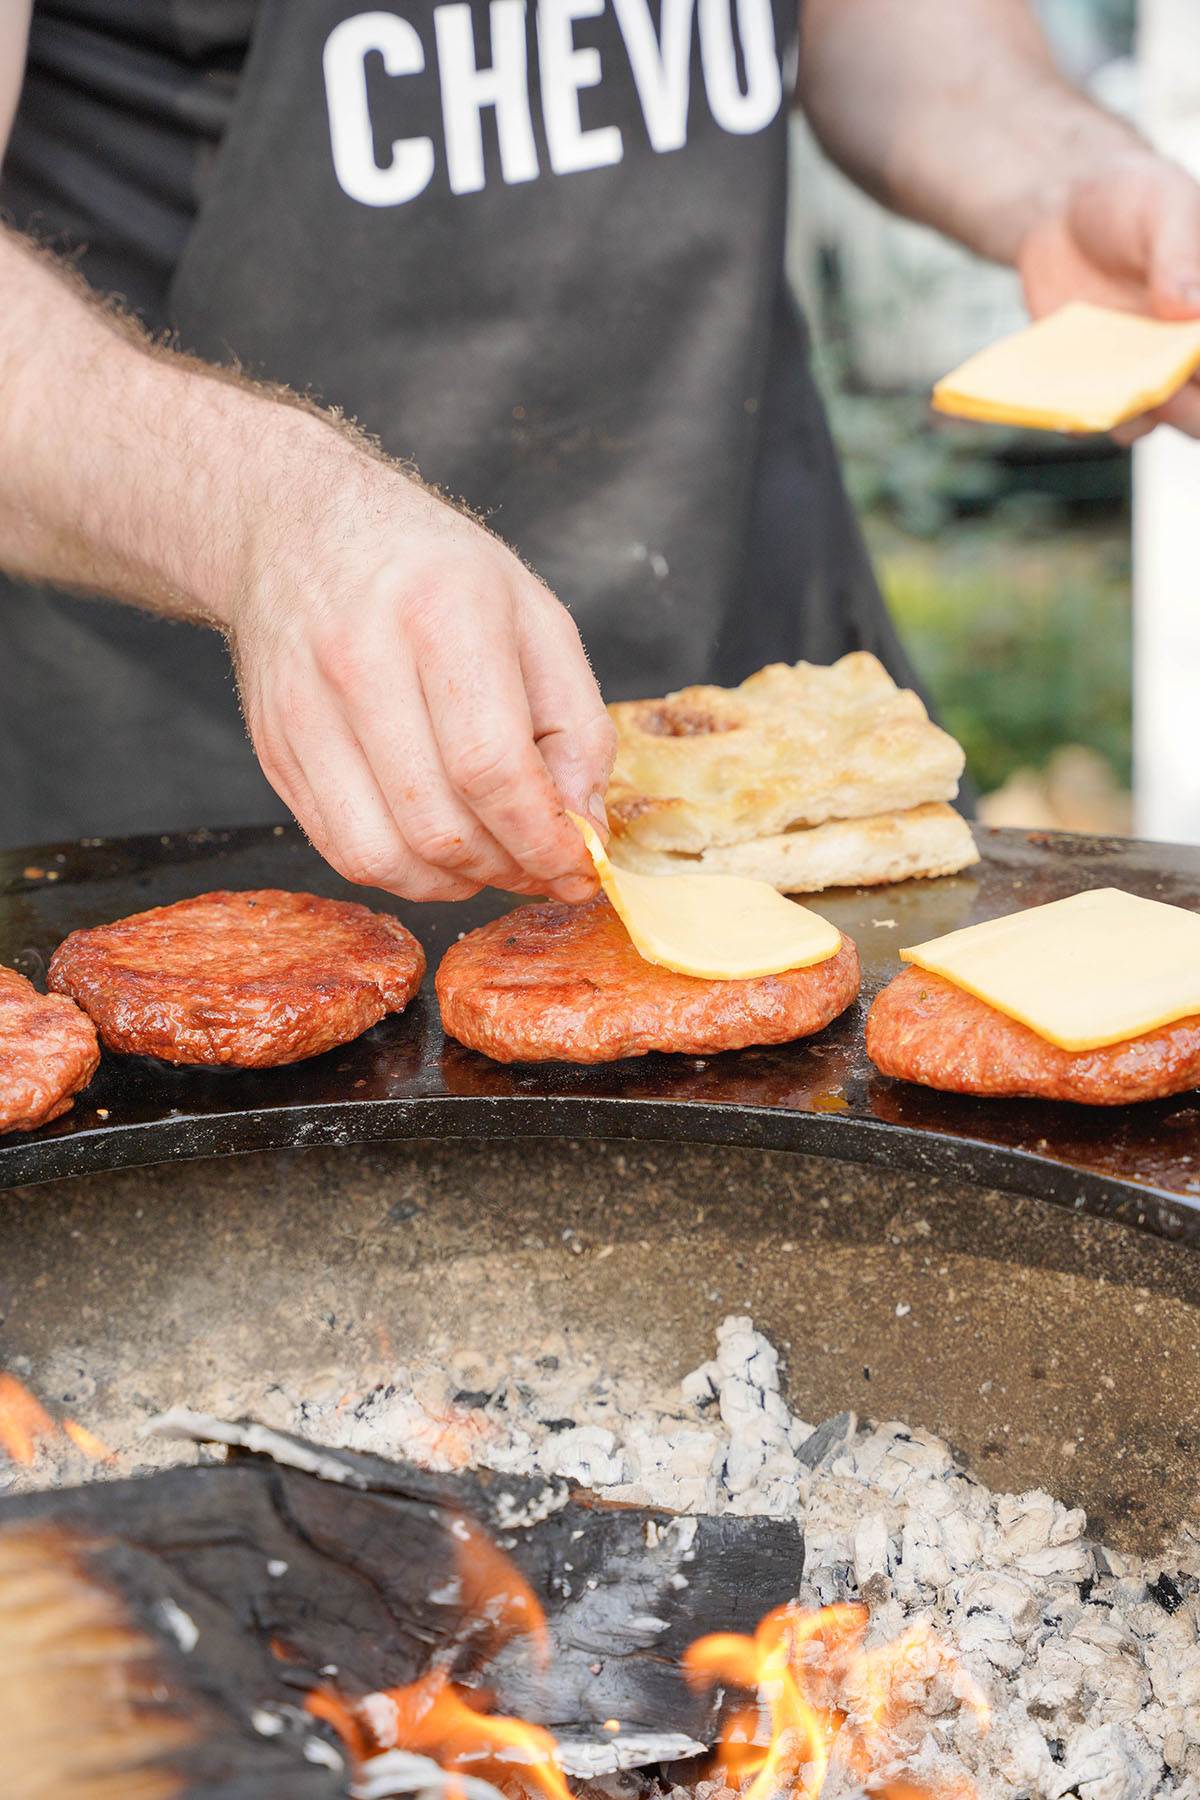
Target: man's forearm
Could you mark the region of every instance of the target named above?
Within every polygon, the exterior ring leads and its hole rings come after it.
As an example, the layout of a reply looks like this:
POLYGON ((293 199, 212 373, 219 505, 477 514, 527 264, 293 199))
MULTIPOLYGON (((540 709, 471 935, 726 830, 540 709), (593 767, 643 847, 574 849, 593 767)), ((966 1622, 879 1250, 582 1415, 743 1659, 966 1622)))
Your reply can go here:
POLYGON ((244 715, 263 770, 321 852, 347 879, 421 899, 462 899, 487 884, 579 902, 595 891, 595 873, 566 809, 586 813, 601 803, 616 741, 575 626, 556 599, 502 542, 349 429, 286 392, 257 386, 149 345, 133 324, 114 317, 24 241, 0 231, 0 569, 31 579, 113 595, 163 613, 203 619, 225 629, 233 651, 244 715))
POLYGON ((328 424, 247 384, 150 345, 133 324, 105 310, 69 275, 11 231, 0 230, 0 568, 19 577, 113 596, 164 613, 226 623, 228 597, 254 558, 254 532, 274 497, 281 507, 288 503, 291 474, 304 468, 313 438, 336 453, 343 440, 328 424))
POLYGON ((1024 0, 828 0, 804 0, 800 98, 825 149, 853 178, 895 210, 936 227, 990 258, 1011 263, 1027 233, 1071 184, 1095 172, 1098 165, 1145 153, 1132 129, 1091 103, 1058 75, 1040 27, 1024 0))

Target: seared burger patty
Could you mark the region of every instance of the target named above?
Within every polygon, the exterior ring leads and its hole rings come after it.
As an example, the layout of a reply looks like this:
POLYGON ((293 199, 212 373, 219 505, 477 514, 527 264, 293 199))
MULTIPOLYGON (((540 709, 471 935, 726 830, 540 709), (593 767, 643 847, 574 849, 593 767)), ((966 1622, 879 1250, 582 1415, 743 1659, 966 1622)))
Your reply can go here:
POLYGON ((214 892, 70 935, 55 952, 49 971, 50 986, 73 997, 97 1024, 106 1047, 121 1053, 153 1055, 175 1064, 266 1067, 317 1055, 360 1035, 388 1013, 402 1010, 418 989, 426 963, 419 943, 397 920, 357 904, 270 889, 244 892, 214 892))
POLYGON ((1101 1105, 1116 1105, 1164 1097, 1192 1089, 1200 1082, 1200 1016, 1185 1018, 1136 1038, 1094 1050, 1071 1052, 1053 1045, 1029 1028, 940 977, 917 968, 908 968, 881 991, 868 1013, 865 1046, 874 1065, 887 1075, 941 1090, 991 1097, 1033 1097, 1101 1105))
POLYGON ((73 1002, 58 995, 42 995, 23 977, 9 968, 0 968, 0 1132, 34 1130, 70 1109, 73 1095, 89 1083, 98 1065, 100 1052, 94 1025, 73 1002))
POLYGON ((705 1055, 729 1049, 785 1042, 820 1031, 852 1003, 859 992, 859 959, 853 942, 845 936, 835 957, 809 968, 748 980, 711 981, 674 973, 642 959, 607 899, 601 895, 579 908, 550 902, 526 906, 466 936, 445 954, 435 980, 445 1029, 462 1043, 502 1062, 554 1060, 593 1064, 658 1051, 705 1055))

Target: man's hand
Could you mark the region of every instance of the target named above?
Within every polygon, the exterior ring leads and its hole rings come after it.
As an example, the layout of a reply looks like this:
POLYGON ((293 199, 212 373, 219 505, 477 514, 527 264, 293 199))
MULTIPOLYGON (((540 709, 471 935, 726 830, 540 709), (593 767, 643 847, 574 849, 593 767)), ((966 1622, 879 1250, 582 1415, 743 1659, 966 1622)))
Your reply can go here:
MULTIPOLYGON (((1180 167, 1147 152, 1132 152, 1071 185, 1062 202, 1031 227, 1018 249, 1017 261, 1031 312, 1036 319, 1072 300, 1087 300, 1172 320, 1200 318, 1200 186, 1180 167)), ((1130 443, 1162 421, 1200 438, 1200 382, 1194 380, 1165 406, 1113 434, 1130 443)))
POLYGON ((591 861, 564 807, 600 818, 615 740, 576 630, 564 608, 500 541, 337 424, 277 393, 149 345, 133 325, 99 309, 79 283, 0 226, 0 567, 17 576, 115 597, 169 616, 199 618, 225 631, 234 650, 248 725, 265 772, 321 852, 348 878, 418 899, 465 897, 486 883, 578 901, 596 890, 591 861))
POLYGON ((460 899, 487 885, 579 901, 595 890, 595 875, 563 805, 599 819, 616 741, 573 622, 560 604, 495 537, 387 464, 364 455, 344 456, 339 443, 325 468, 307 466, 298 492, 255 532, 257 565, 226 614, 250 731, 265 773, 327 859, 348 879, 420 899, 460 899))

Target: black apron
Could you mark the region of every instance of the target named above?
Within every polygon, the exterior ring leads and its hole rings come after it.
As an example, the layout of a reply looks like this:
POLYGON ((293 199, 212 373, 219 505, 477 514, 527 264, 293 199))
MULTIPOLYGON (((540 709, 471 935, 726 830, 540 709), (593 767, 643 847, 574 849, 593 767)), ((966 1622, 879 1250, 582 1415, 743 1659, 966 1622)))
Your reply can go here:
MULTIPOLYGON (((20 222, 87 246, 84 269, 197 352, 308 391, 341 408, 490 521, 573 610, 607 698, 654 694, 698 680, 736 681, 767 660, 822 660, 865 645, 908 678, 853 521, 783 275, 787 66, 794 57, 796 0, 409 0, 370 12, 337 0, 260 0, 233 107, 202 159, 198 207, 158 292, 151 254, 122 256, 120 217, 39 175, 38 133, 67 85, 83 132, 114 86, 95 74, 96 43, 119 60, 139 28, 133 0, 81 0, 35 12, 36 77, 22 103, 6 200, 20 222), (117 17, 119 43, 99 32, 117 17)), ((282 810, 257 770, 240 722, 224 647, 214 635, 101 603, 22 593, 0 599, 0 842, 279 817, 282 810)), ((200 134, 212 85, 188 100, 200 134)), ((173 178, 168 157, 155 178, 165 191, 173 178)))

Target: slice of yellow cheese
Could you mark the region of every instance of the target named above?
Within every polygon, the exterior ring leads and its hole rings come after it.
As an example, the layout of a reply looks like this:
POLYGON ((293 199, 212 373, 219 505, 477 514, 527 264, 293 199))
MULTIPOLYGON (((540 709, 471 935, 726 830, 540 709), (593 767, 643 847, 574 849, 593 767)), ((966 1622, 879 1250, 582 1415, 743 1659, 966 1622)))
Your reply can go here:
POLYGON ((598 835, 584 819, 570 815, 582 833, 603 888, 642 958, 676 972, 710 980, 751 979, 815 965, 836 955, 841 943, 841 934, 823 918, 783 896, 771 884, 738 877, 691 874, 648 876, 617 869, 610 861, 598 835))
POLYGON ((1026 1025, 1049 1042, 1067 1051, 1085 1051, 1132 1039, 1184 1017, 1200 1013, 1200 914, 1110 888, 1093 890, 967 928, 900 952, 902 959, 938 975, 1026 1025))
POLYGON ((1200 321, 1165 322, 1084 303, 1073 303, 975 355, 935 385, 932 404, 938 411, 966 418, 1071 433, 1104 433, 1163 404, 1200 369, 1200 321))

